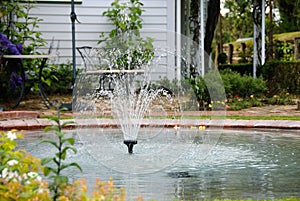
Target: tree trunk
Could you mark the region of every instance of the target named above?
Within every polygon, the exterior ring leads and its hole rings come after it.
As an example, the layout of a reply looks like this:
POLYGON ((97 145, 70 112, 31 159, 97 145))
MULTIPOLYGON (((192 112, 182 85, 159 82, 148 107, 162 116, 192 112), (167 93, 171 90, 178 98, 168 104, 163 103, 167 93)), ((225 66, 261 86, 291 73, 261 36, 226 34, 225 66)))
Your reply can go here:
POLYGON ((212 51, 212 43, 214 36, 214 32, 217 25, 220 12, 220 0, 210 0, 208 3, 207 21, 206 22, 205 30, 204 49, 207 54, 210 55, 212 51))

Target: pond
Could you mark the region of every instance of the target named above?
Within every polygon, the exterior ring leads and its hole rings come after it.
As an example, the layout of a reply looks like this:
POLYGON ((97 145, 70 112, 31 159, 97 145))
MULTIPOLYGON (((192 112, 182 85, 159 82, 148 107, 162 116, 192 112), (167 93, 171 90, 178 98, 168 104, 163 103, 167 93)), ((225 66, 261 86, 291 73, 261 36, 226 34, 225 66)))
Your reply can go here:
MULTIPOLYGON (((66 173, 72 178, 87 178, 91 188, 96 178, 107 180, 112 177, 116 186, 126 188, 128 200, 134 200, 139 194, 146 200, 171 200, 178 199, 187 200, 220 198, 243 199, 251 198, 256 199, 269 199, 294 196, 300 198, 300 132, 296 130, 206 130, 205 133, 215 137, 210 144, 203 147, 204 143, 200 143, 202 147, 201 152, 194 151, 200 147, 192 146, 200 140, 195 138, 192 143, 188 141, 173 142, 166 146, 170 139, 165 140, 157 139, 151 146, 142 140, 136 145, 134 154, 127 154, 125 146, 118 142, 108 143, 108 139, 103 138, 103 131, 99 133, 96 129, 86 129, 79 132, 85 132, 86 136, 78 135, 76 131, 67 131, 76 138, 76 146, 79 151, 77 155, 70 155, 69 161, 75 161, 81 165, 84 173, 80 173, 77 169, 69 169, 66 173), (154 150, 159 146, 167 147, 164 152, 175 152, 168 155, 161 151, 151 155, 143 153, 143 150, 154 150), (177 154, 177 159, 172 160, 168 160, 177 154), (149 160, 155 155, 155 159, 149 160), (89 136, 90 132, 95 135, 89 136), (148 169, 152 171, 142 171, 148 169)), ((34 155, 38 157, 46 157, 52 151, 47 144, 37 145, 38 141, 44 137, 45 133, 41 131, 27 131, 25 139, 19 141, 19 146, 25 148, 34 155)), ((112 133, 113 139, 123 141, 111 129, 104 132, 112 133)), ((47 134, 48 139, 52 134, 47 134)), ((169 133, 175 133, 174 129, 169 133)))

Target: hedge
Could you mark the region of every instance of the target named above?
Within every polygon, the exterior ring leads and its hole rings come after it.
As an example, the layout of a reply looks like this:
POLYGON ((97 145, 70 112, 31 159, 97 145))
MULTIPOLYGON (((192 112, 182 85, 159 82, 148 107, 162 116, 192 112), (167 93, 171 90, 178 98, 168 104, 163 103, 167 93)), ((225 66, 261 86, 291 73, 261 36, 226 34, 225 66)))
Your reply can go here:
MULTIPOLYGON (((257 77, 262 76, 265 81, 270 92, 272 94, 280 93, 284 91, 292 94, 299 95, 300 93, 300 62, 290 61, 285 62, 281 61, 275 62, 267 62, 262 66, 257 67, 257 77)), ((253 67, 253 64, 234 64, 232 65, 228 64, 219 66, 219 70, 230 69, 243 75, 253 75, 252 71, 253 67)))

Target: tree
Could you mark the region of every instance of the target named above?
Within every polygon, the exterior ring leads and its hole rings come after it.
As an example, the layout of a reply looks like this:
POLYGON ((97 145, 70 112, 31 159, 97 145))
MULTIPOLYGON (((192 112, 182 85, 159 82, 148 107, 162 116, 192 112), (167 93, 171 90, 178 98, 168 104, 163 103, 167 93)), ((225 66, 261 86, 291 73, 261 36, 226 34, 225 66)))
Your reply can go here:
MULTIPOLYGON (((223 26, 223 30, 224 34, 226 33, 230 33, 231 35, 230 40, 233 41, 238 39, 239 38, 252 37, 253 35, 253 19, 251 10, 252 6, 252 2, 251 1, 239 0, 226 0, 224 7, 228 9, 229 11, 230 12, 226 13, 224 21, 224 25, 230 25, 228 26, 223 26)), ((225 42, 229 42, 231 41, 227 41, 225 42)))
POLYGON ((280 24, 281 32, 288 32, 299 31, 300 29, 300 0, 276 0, 276 5, 277 5, 279 9, 281 22, 280 24))
POLYGON ((204 51, 208 54, 209 56, 212 51, 212 43, 214 35, 215 30, 217 25, 220 12, 220 0, 211 0, 208 2, 208 6, 207 11, 208 9, 207 15, 207 19, 205 28, 204 51))

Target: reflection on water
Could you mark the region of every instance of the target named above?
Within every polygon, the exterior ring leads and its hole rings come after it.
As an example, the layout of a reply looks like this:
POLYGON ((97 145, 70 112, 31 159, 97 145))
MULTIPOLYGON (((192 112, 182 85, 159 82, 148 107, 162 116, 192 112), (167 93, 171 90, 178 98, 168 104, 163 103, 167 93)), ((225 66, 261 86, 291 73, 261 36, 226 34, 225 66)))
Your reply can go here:
MULTIPOLYGON (((154 173, 126 174, 114 171, 113 168, 108 168, 96 159, 91 152, 86 151, 88 141, 78 140, 76 145, 79 151, 77 155, 71 155, 69 160, 78 162, 85 172, 81 173, 76 169, 71 169, 65 172, 73 178, 80 178, 84 177, 88 179, 92 188, 95 177, 105 181, 111 176, 114 180, 116 186, 123 187, 127 189, 128 200, 134 200, 138 195, 142 195, 145 200, 155 199, 158 200, 170 200, 179 199, 192 200, 196 199, 227 198, 237 199, 238 198, 268 199, 293 196, 300 197, 300 131, 261 131, 247 130, 243 131, 231 130, 221 130, 222 133, 216 145, 210 151, 207 157, 199 157, 200 153, 192 149, 186 153, 182 155, 180 159, 170 166, 154 173)), ((31 132, 26 135, 25 140, 20 141, 20 146, 24 147, 37 157, 43 157, 51 151, 46 145, 36 145, 37 141, 41 139, 44 133, 38 132, 31 132)), ((108 151, 106 157, 114 157, 108 151)), ((104 146, 101 142, 97 142, 97 146, 104 146)), ((77 138, 77 134, 69 132, 77 138)), ((145 160, 141 159, 140 163, 145 163, 145 160)), ((125 165, 115 163, 114 165, 125 165)))

